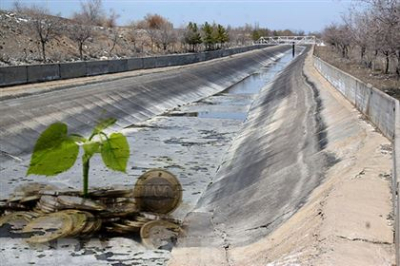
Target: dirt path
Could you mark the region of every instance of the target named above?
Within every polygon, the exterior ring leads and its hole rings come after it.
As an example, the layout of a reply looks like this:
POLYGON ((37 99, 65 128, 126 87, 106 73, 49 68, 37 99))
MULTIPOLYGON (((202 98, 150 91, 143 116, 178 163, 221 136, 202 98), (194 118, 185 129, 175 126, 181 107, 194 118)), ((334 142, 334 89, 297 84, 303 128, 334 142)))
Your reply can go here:
POLYGON ((212 248, 189 247, 173 249, 170 265, 268 265, 392 265, 394 261, 392 214, 390 187, 391 157, 391 144, 366 121, 361 116, 313 67, 311 53, 305 62, 304 73, 310 84, 317 88, 321 102, 321 116, 325 124, 328 143, 323 152, 335 154, 335 161, 326 173, 324 182, 312 192, 307 201, 298 212, 277 229, 257 242, 240 247, 223 246, 212 248))

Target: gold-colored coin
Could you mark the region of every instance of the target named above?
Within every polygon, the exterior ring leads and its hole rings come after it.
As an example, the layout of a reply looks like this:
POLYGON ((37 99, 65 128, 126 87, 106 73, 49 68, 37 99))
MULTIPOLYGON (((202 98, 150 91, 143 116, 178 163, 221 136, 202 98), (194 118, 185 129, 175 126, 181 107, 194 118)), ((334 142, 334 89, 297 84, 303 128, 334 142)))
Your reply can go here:
POLYGON ((106 210, 100 213, 100 217, 104 218, 121 217, 133 214, 138 212, 138 210, 136 204, 132 202, 128 203, 115 203, 107 205, 106 210))
POLYGON ((4 226, 4 225, 8 224, 10 225, 12 230, 16 230, 12 232, 16 232, 23 229, 28 223, 34 219, 39 216, 39 214, 32 212, 14 212, 0 218, 0 227, 4 226))
POLYGON ((41 197, 40 195, 30 195, 32 196, 27 196, 22 198, 20 201, 21 203, 25 203, 34 201, 38 201, 41 197))
POLYGON ((177 178, 171 173, 162 169, 155 169, 148 171, 138 178, 134 190, 134 196, 140 210, 164 214, 170 213, 178 207, 182 199, 182 188, 177 178))
POLYGON ((72 236, 78 235, 85 227, 86 227, 88 218, 88 215, 84 212, 76 210, 65 210, 60 212, 70 215, 73 221, 73 227, 72 231, 67 235, 72 236))
POLYGON ((110 198, 123 197, 127 197, 131 196, 133 192, 132 189, 122 188, 99 188, 89 193, 89 196, 92 197, 99 197, 110 198))
POLYGON ((120 231, 129 232, 138 231, 137 228, 138 227, 132 227, 125 224, 117 223, 111 223, 112 227, 116 228, 120 231))
POLYGON ((154 249, 158 249, 162 247, 168 247, 174 245, 178 236, 180 229, 180 227, 176 224, 161 220, 152 221, 144 224, 140 231, 140 235, 143 243, 146 247, 154 249))
POLYGON ((74 208, 82 210, 89 210, 100 211, 105 210, 106 207, 102 204, 96 202, 92 200, 79 197, 75 196, 69 196, 61 195, 63 196, 58 196, 58 202, 65 208, 74 208))
POLYGON ((88 218, 87 217, 87 221, 86 225, 81 232, 82 235, 90 235, 96 232, 100 229, 102 225, 102 221, 89 212, 85 212, 88 218))
POLYGON ((29 243, 43 243, 67 236, 73 229, 73 220, 71 216, 65 213, 59 212, 39 217, 33 220, 24 227, 23 232, 35 234, 26 241, 29 243))
POLYGON ((131 229, 132 227, 132 231, 139 231, 140 229, 146 222, 142 222, 130 220, 123 220, 122 222, 126 225, 130 227, 131 229))

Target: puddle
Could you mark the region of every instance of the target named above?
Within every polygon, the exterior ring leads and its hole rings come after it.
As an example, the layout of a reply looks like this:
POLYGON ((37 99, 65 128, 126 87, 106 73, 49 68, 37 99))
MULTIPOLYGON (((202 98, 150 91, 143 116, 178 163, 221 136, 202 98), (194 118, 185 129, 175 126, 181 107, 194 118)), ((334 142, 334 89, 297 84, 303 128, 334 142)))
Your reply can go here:
MULTIPOLYGON (((247 114, 252 102, 261 89, 269 83, 293 60, 292 52, 291 50, 283 54, 281 58, 258 70, 258 72, 253 74, 227 89, 213 96, 207 98, 200 101, 180 108, 169 113, 164 114, 163 116, 174 117, 189 117, 206 118, 226 120, 237 120, 243 122, 247 119, 247 114)), ((295 50, 297 55, 303 52, 304 49, 299 47, 295 50)))
POLYGON ((225 119, 229 119, 240 120, 244 121, 247 117, 247 113, 239 112, 210 112, 204 111, 206 112, 198 112, 198 117, 201 118, 206 118, 225 119))
MULTIPOLYGON (((252 75, 248 77, 224 91, 221 93, 226 94, 257 94, 261 89, 263 87, 267 84, 272 81, 276 74, 283 70, 291 61, 293 59, 292 52, 290 51, 285 53, 285 55, 276 61, 260 69, 260 72, 252 75)), ((303 51, 301 49, 300 53, 303 51)))
POLYGON ((247 113, 243 112, 233 112, 213 111, 202 111, 200 112, 195 112, 175 113, 169 113, 164 115, 164 116, 173 117, 193 117, 204 118, 225 119, 241 120, 244 121, 247 117, 247 113))

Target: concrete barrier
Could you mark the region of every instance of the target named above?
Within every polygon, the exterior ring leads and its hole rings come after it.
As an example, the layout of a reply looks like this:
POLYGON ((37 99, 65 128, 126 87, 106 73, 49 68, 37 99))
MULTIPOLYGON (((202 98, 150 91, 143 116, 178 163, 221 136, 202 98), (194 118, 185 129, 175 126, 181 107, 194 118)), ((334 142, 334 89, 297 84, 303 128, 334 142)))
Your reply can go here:
POLYGON ((400 105, 398 100, 396 103, 396 115, 395 130, 395 134, 393 154, 393 178, 392 189, 393 197, 392 197, 394 209, 395 223, 395 233, 394 235, 395 239, 396 265, 400 265, 400 179, 399 181, 400 175, 400 105))
POLYGON ((19 84, 23 84, 28 82, 27 66, 12 66, 8 67, 4 67, 0 68, 0 87, 3 86, 14 85, 19 84))
POLYGON ((314 65, 319 72, 337 89, 361 112, 368 117, 368 118, 389 140, 394 140, 395 132, 395 108, 397 100, 377 89, 342 71, 318 58, 314 57, 314 65))
POLYGON ((147 69, 154 68, 156 67, 156 63, 157 57, 144 57, 143 59, 142 57, 143 65, 143 69, 147 69))
POLYGON ((84 62, 76 62, 72 63, 68 63, 60 64, 60 78, 63 79, 75 78, 82 77, 86 76, 86 63, 84 62))
POLYGON ((367 84, 316 57, 314 57, 314 65, 317 70, 339 91, 363 114, 390 140, 394 143, 393 147, 393 162, 392 185, 393 212, 395 216, 395 230, 394 239, 396 254, 396 265, 400 265, 400 194, 399 182, 400 170, 400 105, 398 100, 367 84))
POLYGON ((27 82, 30 83, 41 81, 45 81, 61 79, 60 78, 59 64, 44 64, 42 65, 33 65, 27 66, 27 74, 28 78, 27 82))
POLYGON ((135 70, 142 69, 146 69, 190 64, 218 58, 244 52, 267 47, 267 45, 253 45, 253 46, 234 48, 190 54, 181 54, 152 57, 137 58, 133 58, 117 60, 91 61, 83 62, 52 64, 32 65, 26 66, 4 67, 0 68, 0 87, 37 82, 42 81, 63 79, 74 78, 135 70))
POLYGON ((160 56, 156 58, 156 66, 154 67, 160 67, 175 66, 180 64, 180 58, 183 56, 179 55, 166 55, 164 56, 160 56))
POLYGON ((112 73, 123 72, 128 71, 128 59, 121 59, 117 60, 108 60, 108 72, 106 73, 112 73))
POLYGON ((103 60, 105 61, 92 61, 86 62, 86 75, 89 76, 105 74, 109 73, 108 70, 109 61, 107 60, 103 60))
POLYGON ((131 58, 127 60, 127 70, 129 71, 141 69, 143 68, 143 58, 131 58))

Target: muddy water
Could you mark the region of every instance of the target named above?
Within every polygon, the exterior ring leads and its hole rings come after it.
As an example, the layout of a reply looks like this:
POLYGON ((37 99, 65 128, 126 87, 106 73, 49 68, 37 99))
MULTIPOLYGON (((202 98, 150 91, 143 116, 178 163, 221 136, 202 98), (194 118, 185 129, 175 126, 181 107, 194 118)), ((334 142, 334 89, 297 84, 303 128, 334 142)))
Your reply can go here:
MULTIPOLYGON (((292 60, 291 51, 282 56, 280 60, 264 67, 254 74, 235 85, 216 95, 204 99, 198 102, 179 107, 170 112, 124 129, 131 148, 131 158, 129 162, 127 174, 110 171, 104 167, 100 156, 93 157, 91 164, 90 181, 92 186, 133 185, 141 174, 151 168, 164 168, 177 175, 183 187, 183 201, 180 207, 172 214, 175 218, 182 219, 193 209, 204 191, 212 183, 228 149, 247 117, 248 111, 258 92, 272 80, 292 60)), ((71 264, 80 265, 165 265, 169 259, 171 253, 166 250, 146 250, 141 244, 131 237, 116 237, 107 239, 101 237, 88 240, 65 239, 51 244, 33 248, 29 246, 21 239, 1 239, 0 249, 1 257, 6 257, 6 265, 26 265, 30 264, 43 265, 67 265, 71 264)), ((1 174, 5 176, 13 176, 17 173, 23 173, 8 182, 8 186, 12 188, 23 182, 42 182, 51 183, 62 187, 81 188, 81 166, 79 163, 70 170, 56 177, 25 177, 26 166, 22 165, 7 167, 1 174)), ((29 162, 28 156, 24 161, 29 162)))

